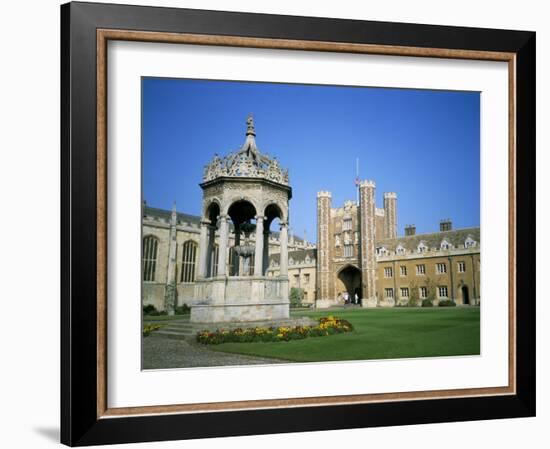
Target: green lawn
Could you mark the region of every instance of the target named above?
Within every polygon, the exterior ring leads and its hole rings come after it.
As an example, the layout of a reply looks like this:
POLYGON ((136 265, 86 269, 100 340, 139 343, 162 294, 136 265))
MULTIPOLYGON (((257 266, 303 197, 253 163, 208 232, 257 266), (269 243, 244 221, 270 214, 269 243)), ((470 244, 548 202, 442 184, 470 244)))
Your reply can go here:
POLYGON ((413 308, 339 310, 303 312, 293 312, 292 316, 308 316, 316 318, 330 314, 350 321, 354 327, 354 331, 349 333, 284 342, 254 343, 230 343, 208 346, 211 350, 274 358, 298 362, 379 359, 441 356, 476 355, 480 353, 480 312, 478 307, 450 308, 413 308))

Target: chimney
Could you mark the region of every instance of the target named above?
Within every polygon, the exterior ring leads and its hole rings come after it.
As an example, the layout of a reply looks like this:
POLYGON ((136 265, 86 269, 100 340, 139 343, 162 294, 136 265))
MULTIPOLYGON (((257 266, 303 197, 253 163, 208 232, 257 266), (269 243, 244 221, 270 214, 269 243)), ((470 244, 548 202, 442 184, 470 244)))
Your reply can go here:
POLYGON ((416 231, 416 227, 413 223, 412 225, 406 225, 405 228, 405 236, 410 236, 415 235, 416 231))
POLYGON ((452 223, 451 219, 447 218, 440 221, 440 232, 451 231, 452 229, 452 223))

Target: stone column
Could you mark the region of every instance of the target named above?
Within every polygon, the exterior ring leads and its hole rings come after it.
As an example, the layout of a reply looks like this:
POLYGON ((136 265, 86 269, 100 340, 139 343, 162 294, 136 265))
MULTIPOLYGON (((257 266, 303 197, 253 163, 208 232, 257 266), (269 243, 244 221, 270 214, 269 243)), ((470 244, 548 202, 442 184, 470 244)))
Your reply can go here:
POLYGON ((167 275, 165 290, 165 311, 170 315, 174 315, 176 306, 176 267, 177 245, 177 232, 176 228, 177 224, 177 219, 176 204, 174 203, 172 208, 169 238, 169 253, 167 275))
POLYGON ((262 266, 263 271, 262 273, 263 275, 267 275, 267 271, 269 267, 269 241, 270 233, 269 228, 265 229, 264 228, 263 240, 264 238, 263 247, 263 268, 262 266))
POLYGON ((208 237, 210 222, 209 220, 201 220, 200 225, 199 255, 198 277, 202 278, 206 277, 207 271, 208 254, 208 250, 209 246, 208 237))
POLYGON ((280 221, 280 276, 284 276, 284 277, 288 276, 288 223, 280 221))
MULTIPOLYGON (((229 275, 234 276, 240 276, 240 271, 241 259, 234 250, 232 254, 232 258, 230 261, 230 271, 229 275)), ((240 228, 240 224, 236 224, 238 225, 234 225, 234 231, 235 235, 234 244, 235 247, 240 245, 240 235, 241 231, 240 228)))
POLYGON ((219 244, 218 267, 218 276, 225 276, 226 274, 227 261, 228 243, 228 223, 229 217, 226 215, 220 215, 220 239, 219 244))
POLYGON ((210 225, 212 226, 208 226, 207 250, 206 273, 206 277, 213 277, 213 250, 215 242, 215 236, 216 226, 210 225))
POLYGON ((263 236, 264 232, 263 233, 264 216, 256 216, 255 245, 254 275, 255 276, 262 276, 263 262, 263 248, 264 240, 263 236))

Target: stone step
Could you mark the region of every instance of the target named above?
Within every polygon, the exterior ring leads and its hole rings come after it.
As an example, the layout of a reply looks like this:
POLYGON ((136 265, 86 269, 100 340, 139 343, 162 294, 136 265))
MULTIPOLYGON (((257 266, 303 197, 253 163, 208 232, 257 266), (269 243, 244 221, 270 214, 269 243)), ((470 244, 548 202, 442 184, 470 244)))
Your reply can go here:
POLYGON ((164 327, 162 328, 184 329, 182 330, 189 329, 193 329, 197 326, 195 326, 191 324, 167 324, 162 326, 164 327))
POLYGON ((167 331, 163 329, 157 331, 155 331, 150 334, 150 336, 156 337, 160 337, 164 338, 184 340, 187 339, 192 339, 195 337, 195 333, 189 333, 179 332, 167 331))

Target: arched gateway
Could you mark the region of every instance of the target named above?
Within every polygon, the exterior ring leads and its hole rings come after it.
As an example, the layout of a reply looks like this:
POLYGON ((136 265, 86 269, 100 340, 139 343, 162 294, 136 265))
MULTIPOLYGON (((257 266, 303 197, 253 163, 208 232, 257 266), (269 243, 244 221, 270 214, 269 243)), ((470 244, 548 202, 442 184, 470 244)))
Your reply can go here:
POLYGON ((350 303, 354 303, 361 304, 362 293, 361 288, 361 271, 355 266, 351 265, 347 265, 339 271, 337 276, 339 281, 343 284, 344 290, 337 293, 347 293, 348 300, 350 303), (355 300, 357 295, 357 301, 355 300))
POLYGON ((246 139, 241 149, 222 158, 216 155, 205 168, 201 187, 203 191, 203 210, 200 226, 200 242, 198 276, 195 286, 195 305, 191 309, 191 322, 204 322, 254 321, 287 319, 289 315, 288 284, 288 204, 292 192, 288 180, 288 172, 280 167, 277 160, 261 153, 256 145, 253 118, 248 117, 246 139), (267 278, 266 273, 268 265, 270 225, 277 217, 280 224, 280 276, 267 278), (216 271, 210 268, 214 250, 217 254, 216 271), (216 229, 220 235, 217 248, 214 244, 216 229), (229 247, 231 233, 234 246, 229 247))

